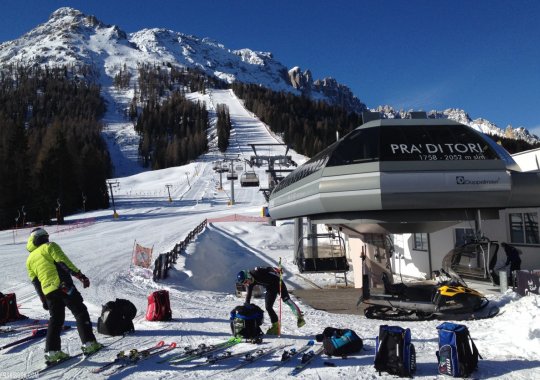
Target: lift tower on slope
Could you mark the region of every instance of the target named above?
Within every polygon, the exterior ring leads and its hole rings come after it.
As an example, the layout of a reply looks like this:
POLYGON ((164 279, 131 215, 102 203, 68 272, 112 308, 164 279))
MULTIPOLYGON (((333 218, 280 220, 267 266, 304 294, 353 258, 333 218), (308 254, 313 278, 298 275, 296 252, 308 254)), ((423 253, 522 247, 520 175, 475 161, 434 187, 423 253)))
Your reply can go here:
POLYGON ((288 154, 289 148, 286 144, 276 143, 272 143, 268 144, 249 144, 254 152, 250 159, 249 163, 251 167, 255 166, 259 168, 267 164, 268 168, 266 171, 268 175, 268 188, 261 188, 260 191, 262 191, 267 202, 274 187, 285 177, 279 173, 287 173, 292 171, 294 169, 288 169, 292 166, 296 167, 297 163, 293 161, 291 156, 286 154, 288 154), (285 154, 270 154, 264 155, 257 152, 257 148, 267 147, 271 147, 274 146, 281 146, 285 148, 285 154), (288 168, 286 169, 276 168, 276 166, 288 168))

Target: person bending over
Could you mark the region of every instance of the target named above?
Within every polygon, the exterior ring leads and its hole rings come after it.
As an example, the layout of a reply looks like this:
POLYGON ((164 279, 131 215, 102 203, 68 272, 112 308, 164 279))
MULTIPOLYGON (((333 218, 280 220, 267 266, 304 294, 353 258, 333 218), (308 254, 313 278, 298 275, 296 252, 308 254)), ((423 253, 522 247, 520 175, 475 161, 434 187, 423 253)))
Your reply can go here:
POLYGON ((279 334, 280 328, 277 315, 273 309, 274 304, 278 294, 281 294, 282 301, 288 305, 297 318, 297 326, 301 327, 305 325, 305 321, 302 313, 298 306, 291 299, 284 281, 280 281, 280 269, 272 267, 256 267, 250 270, 242 270, 237 275, 237 283, 247 286, 247 291, 245 303, 250 304, 253 289, 255 285, 262 285, 265 289, 265 308, 269 315, 272 326, 267 330, 266 334, 271 335, 275 335, 279 334))

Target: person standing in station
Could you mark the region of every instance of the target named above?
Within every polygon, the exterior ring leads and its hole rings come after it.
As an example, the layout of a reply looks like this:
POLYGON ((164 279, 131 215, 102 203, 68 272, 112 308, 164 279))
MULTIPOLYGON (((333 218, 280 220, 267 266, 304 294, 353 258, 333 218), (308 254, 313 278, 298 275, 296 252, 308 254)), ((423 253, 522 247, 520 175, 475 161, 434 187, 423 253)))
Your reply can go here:
POLYGON ((512 245, 502 242, 501 245, 506 253, 507 259, 504 266, 501 268, 504 268, 510 265, 510 272, 508 277, 510 282, 511 282, 513 272, 521 270, 521 264, 520 251, 512 245))

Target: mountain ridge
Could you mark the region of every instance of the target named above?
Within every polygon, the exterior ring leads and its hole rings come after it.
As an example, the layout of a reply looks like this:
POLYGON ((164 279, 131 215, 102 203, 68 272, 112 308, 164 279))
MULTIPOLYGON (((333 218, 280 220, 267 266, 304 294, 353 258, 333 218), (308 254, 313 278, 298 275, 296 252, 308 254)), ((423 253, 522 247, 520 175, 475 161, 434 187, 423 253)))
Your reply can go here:
MULTIPOLYGON (((232 50, 211 38, 202 38, 162 28, 147 28, 128 34, 118 26, 106 24, 97 18, 70 7, 62 7, 53 12, 45 23, 40 24, 19 38, 0 43, 0 65, 89 65, 97 68, 102 84, 110 84, 115 75, 124 67, 136 75, 138 65, 142 63, 172 64, 181 67, 196 68, 209 75, 230 83, 236 81, 261 85, 275 91, 285 91, 323 101, 333 105, 341 106, 350 111, 359 113, 369 109, 347 86, 330 77, 315 80, 310 69, 302 70, 298 65, 290 69, 275 59, 270 52, 253 51, 247 48, 232 50)), ((483 118, 471 119, 465 111, 451 108, 442 111, 432 110, 428 112, 429 117, 447 118, 461 122, 482 132, 526 141, 530 143, 540 142, 539 138, 524 128, 513 128, 509 126, 504 130, 483 118)), ((406 117, 409 111, 397 111, 386 104, 371 109, 388 118, 406 117)))

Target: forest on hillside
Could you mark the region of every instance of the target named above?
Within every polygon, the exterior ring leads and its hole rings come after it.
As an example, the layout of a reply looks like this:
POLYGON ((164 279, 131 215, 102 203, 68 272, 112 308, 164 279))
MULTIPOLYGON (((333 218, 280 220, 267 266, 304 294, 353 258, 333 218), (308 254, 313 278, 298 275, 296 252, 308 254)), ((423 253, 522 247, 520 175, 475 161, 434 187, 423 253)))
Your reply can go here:
POLYGON ((100 95, 100 86, 92 82, 95 73, 87 68, 66 67, 51 69, 17 67, 9 66, 0 70, 0 228, 22 226, 24 222, 46 223, 53 219, 84 209, 88 210, 108 207, 109 201, 106 182, 111 173, 111 164, 107 147, 101 136, 102 125, 99 121, 105 110, 105 105, 100 95))
POLYGON ((232 86, 233 90, 238 97, 244 100, 245 107, 254 113, 276 133, 282 137, 284 142, 298 153, 311 157, 337 140, 336 133, 341 137, 361 124, 361 117, 358 113, 349 112, 344 108, 330 105, 323 101, 315 101, 306 97, 283 92, 276 92, 258 85, 235 82, 232 86))
MULTIPOLYGON (((75 212, 109 207, 109 198, 106 180, 112 175, 111 164, 107 147, 101 136, 102 126, 100 120, 105 111, 105 103, 100 94, 100 87, 95 81, 97 74, 91 67, 31 68, 8 66, 0 70, 0 195, 0 228, 21 226, 26 222, 45 223, 75 212)), ((126 111, 126 117, 132 120, 140 137, 139 153, 142 164, 154 170, 183 165, 195 159, 208 150, 209 113, 204 103, 196 103, 186 98, 185 93, 198 91, 204 93, 210 88, 232 88, 248 109, 253 112, 298 153, 311 157, 361 124, 361 116, 340 107, 285 92, 278 92, 253 84, 235 83, 231 85, 193 69, 172 67, 171 65, 139 65, 136 82, 126 67, 122 68, 113 79, 113 85, 119 89, 128 89, 134 85, 135 95, 126 111)), ((219 151, 225 152, 228 146, 232 123, 226 105, 216 105, 216 136, 219 151)), ((520 140, 490 136, 512 153, 539 147, 520 140)))
MULTIPOLYGON (((296 151, 309 157, 313 157, 317 153, 336 141, 336 132, 341 137, 363 123, 360 115, 340 107, 330 105, 321 101, 315 101, 303 96, 296 96, 290 93, 276 92, 266 88, 251 84, 234 83, 232 87, 236 95, 244 101, 245 106, 270 127, 272 131, 280 135, 288 145, 296 151)), ((493 135, 488 135, 495 141, 500 144, 512 154, 523 151, 540 147, 540 143, 534 144, 521 140, 493 135)))
POLYGON ((217 88, 224 88, 224 83, 217 79, 211 78, 196 70, 190 69, 181 69, 169 66, 151 65, 146 64, 139 67, 137 88, 136 93, 129 110, 129 117, 135 120, 135 129, 140 136, 139 153, 143 165, 155 169, 159 169, 186 164, 207 151, 208 147, 207 131, 209 126, 209 115, 204 103, 195 103, 185 98, 185 93, 198 91, 204 93, 208 87, 217 88), (142 110, 138 114, 137 109, 137 104, 142 104, 142 110))

